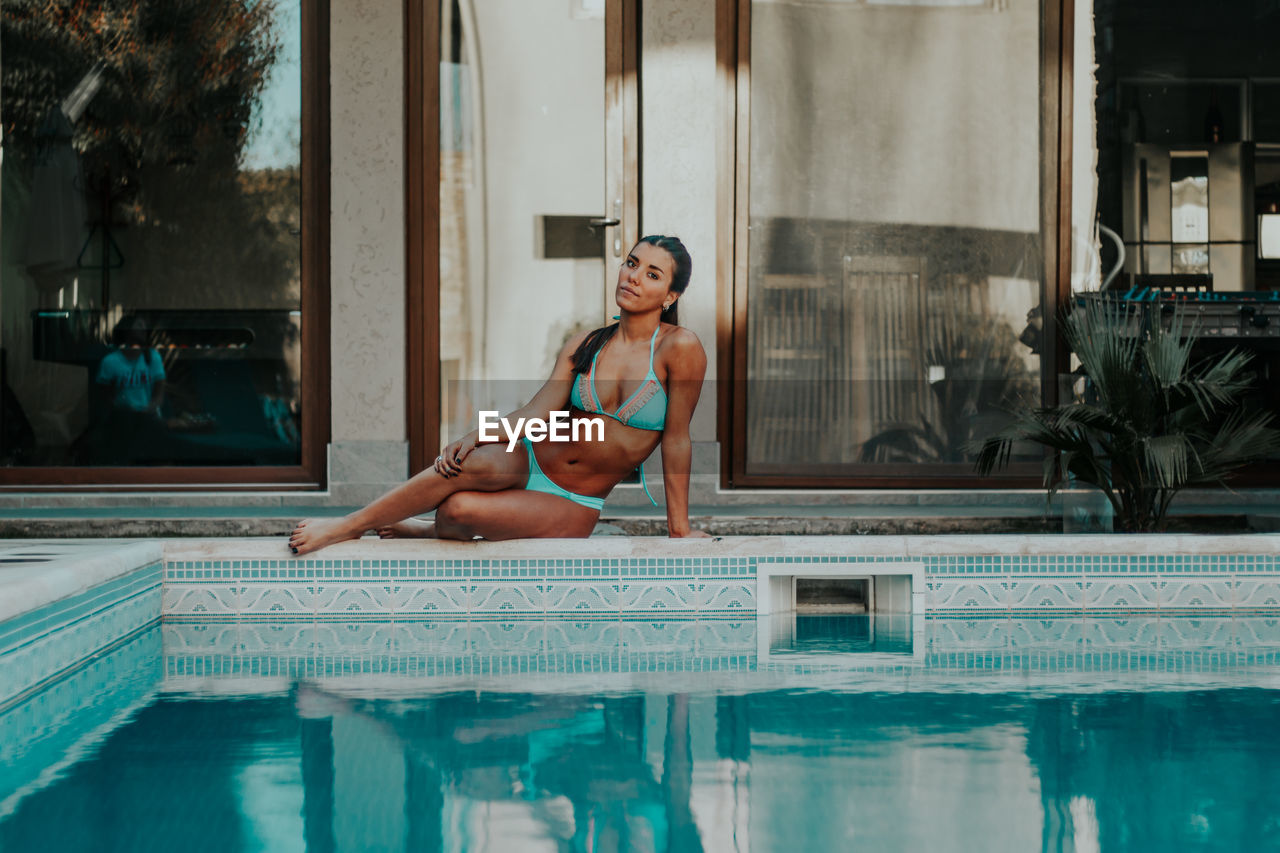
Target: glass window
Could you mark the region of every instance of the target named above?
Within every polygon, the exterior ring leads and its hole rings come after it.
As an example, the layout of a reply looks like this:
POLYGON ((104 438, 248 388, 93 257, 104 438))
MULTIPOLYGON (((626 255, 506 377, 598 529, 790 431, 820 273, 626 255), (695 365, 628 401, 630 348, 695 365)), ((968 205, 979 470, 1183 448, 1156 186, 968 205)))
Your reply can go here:
POLYGON ((606 203, 605 19, 588 5, 572 7, 561 0, 514 0, 474 3, 441 0, 439 261, 441 442, 455 439, 475 428, 477 410, 511 411, 527 403, 551 372, 560 349, 576 332, 601 326, 613 312, 612 301, 605 302, 625 247, 613 241, 615 231, 590 224, 606 213, 621 218, 621 201, 606 203), (502 57, 502 61, 482 66, 483 55, 502 57))
POLYGON ((1006 421, 1010 408, 1040 401, 1043 268, 1041 114, 1041 8, 1039 0, 1011 0, 974 9, 959 3, 900 4, 756 0, 751 4, 746 475, 866 477, 971 476, 975 445, 1006 421))
POLYGON ((7 466, 287 466, 300 464, 301 348, 302 41, 301 0, 149 0, 131 3, 101 1, 72 4, 5 2, 3 8, 2 86, 3 158, 0 162, 0 340, 4 405, 0 410, 0 464, 7 466))

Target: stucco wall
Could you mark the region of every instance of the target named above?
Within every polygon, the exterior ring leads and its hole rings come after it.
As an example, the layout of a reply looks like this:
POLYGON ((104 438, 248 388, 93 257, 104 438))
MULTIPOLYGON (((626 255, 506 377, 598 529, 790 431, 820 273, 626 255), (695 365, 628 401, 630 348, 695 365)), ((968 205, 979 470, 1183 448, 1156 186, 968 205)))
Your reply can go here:
POLYGON ((401 0, 346 0, 331 4, 331 272, 332 441, 404 441, 406 433, 404 291, 404 177, 402 27, 401 0))

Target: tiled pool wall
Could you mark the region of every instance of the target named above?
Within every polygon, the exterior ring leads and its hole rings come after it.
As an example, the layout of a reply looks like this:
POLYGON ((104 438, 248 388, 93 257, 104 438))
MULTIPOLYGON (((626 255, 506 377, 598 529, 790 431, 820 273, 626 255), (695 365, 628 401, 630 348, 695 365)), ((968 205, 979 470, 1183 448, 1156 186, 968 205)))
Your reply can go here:
POLYGON ((463 621, 447 620, 388 623, 167 622, 162 625, 165 689, 223 694, 288 689, 300 679, 336 690, 418 691, 427 680, 437 689, 483 689, 538 692, 636 688, 647 683, 666 690, 703 689, 747 690, 777 686, 805 688, 836 684, 845 690, 901 690, 906 676, 914 689, 934 688, 970 691, 1051 688, 1058 691, 1205 687, 1219 683, 1225 674, 1274 679, 1280 672, 1280 619, 1263 616, 1218 616, 1161 620, 1150 617, 1055 616, 1044 618, 920 619, 882 614, 866 618, 869 636, 894 633, 894 619, 918 624, 887 651, 877 651, 874 642, 856 650, 808 653, 803 645, 778 641, 774 623, 797 618, 776 616, 740 621, 678 618, 664 621, 572 619, 463 621))
POLYGON ((61 769, 81 759, 134 712, 147 703, 161 686, 163 658, 161 626, 153 609, 149 624, 107 647, 95 649, 86 659, 40 691, 16 702, 0 703, 0 818, 9 813, 20 798, 56 779, 61 769))
POLYGON ((270 618, 282 621, 325 619, 362 620, 528 616, 651 616, 658 614, 735 618, 756 614, 757 575, 761 568, 800 576, 841 563, 850 575, 887 575, 923 566, 925 613, 939 617, 1020 613, 1239 612, 1280 613, 1280 537, 1097 537, 1094 541, 1056 537, 953 537, 948 554, 948 537, 933 537, 743 537, 703 545, 703 553, 662 540, 627 540, 600 545, 594 540, 527 546, 523 554, 506 543, 460 544, 348 543, 312 557, 292 559, 263 548, 251 554, 224 548, 170 547, 165 568, 164 615, 173 618, 270 618))
POLYGON ((126 573, 0 622, 0 706, 72 670, 104 648, 124 639, 161 619, 162 563, 157 561, 134 567, 123 567, 126 573))

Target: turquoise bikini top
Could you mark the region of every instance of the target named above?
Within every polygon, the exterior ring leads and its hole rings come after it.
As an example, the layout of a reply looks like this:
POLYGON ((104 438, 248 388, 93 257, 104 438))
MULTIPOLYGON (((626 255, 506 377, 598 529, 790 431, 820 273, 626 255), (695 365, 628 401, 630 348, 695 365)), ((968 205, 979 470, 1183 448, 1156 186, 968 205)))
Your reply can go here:
POLYGON ((571 389, 570 404, 586 413, 606 415, 626 425, 645 430, 660 431, 664 429, 667 404, 667 397, 654 370, 653 360, 658 328, 655 328, 650 344, 648 373, 639 388, 613 413, 604 411, 595 390, 594 373, 601 346, 593 357, 589 371, 578 376, 571 389))

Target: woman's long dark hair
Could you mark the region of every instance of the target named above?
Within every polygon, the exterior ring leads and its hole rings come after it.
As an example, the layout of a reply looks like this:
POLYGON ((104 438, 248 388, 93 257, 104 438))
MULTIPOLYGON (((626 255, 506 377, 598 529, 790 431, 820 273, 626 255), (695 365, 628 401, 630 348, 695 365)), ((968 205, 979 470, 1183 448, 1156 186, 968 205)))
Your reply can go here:
MULTIPOLYGON (((690 255, 680 239, 674 236, 650 235, 641 238, 637 244, 646 243, 665 250, 674 260, 674 269, 670 292, 679 295, 686 290, 691 276, 692 264, 690 255)), ((617 331, 620 323, 614 323, 593 331, 587 336, 572 355, 572 369, 575 374, 587 373, 597 353, 617 331)), ((660 314, 660 322, 678 325, 678 300, 660 314)))

